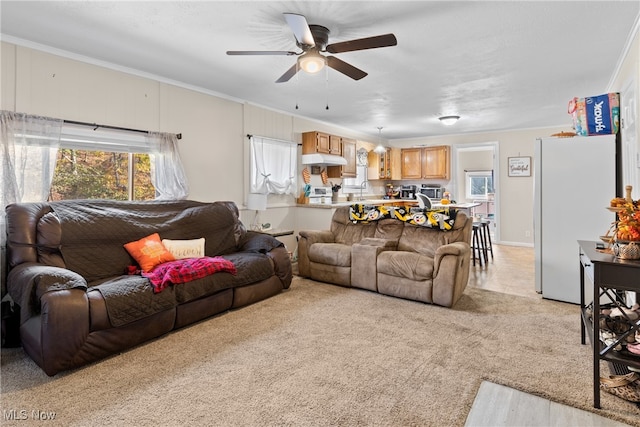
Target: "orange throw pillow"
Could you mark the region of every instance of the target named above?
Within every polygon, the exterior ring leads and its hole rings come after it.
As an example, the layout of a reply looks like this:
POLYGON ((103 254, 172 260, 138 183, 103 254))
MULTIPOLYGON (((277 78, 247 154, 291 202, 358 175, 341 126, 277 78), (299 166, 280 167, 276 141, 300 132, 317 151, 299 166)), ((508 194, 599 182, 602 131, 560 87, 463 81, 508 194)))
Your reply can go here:
POLYGON ((144 272, 148 272, 159 264, 166 262, 175 260, 174 256, 168 251, 162 243, 158 232, 137 241, 131 242, 124 245, 125 248, 129 253, 138 263, 144 272))

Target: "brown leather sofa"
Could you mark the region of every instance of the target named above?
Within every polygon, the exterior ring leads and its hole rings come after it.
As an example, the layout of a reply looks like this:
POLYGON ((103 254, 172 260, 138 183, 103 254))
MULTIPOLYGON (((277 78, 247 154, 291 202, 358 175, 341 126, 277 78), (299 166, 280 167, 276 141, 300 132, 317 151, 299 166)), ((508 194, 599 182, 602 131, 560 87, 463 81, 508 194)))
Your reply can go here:
POLYGON ((25 351, 49 376, 108 356, 202 319, 270 297, 289 287, 292 279, 291 263, 286 249, 280 242, 268 235, 247 231, 239 219, 238 210, 233 202, 204 203, 192 201, 125 202, 87 200, 43 203, 12 204, 6 208, 8 273, 7 286, 10 296, 20 309, 20 338, 25 351), (182 284, 170 286, 159 293, 154 293, 148 279, 138 274, 125 274, 135 262, 124 248, 124 244, 144 237, 155 232, 165 239, 205 239, 205 255, 210 257, 221 256, 234 264, 237 273, 220 272, 182 284))
POLYGON ((346 206, 335 210, 329 230, 300 230, 298 253, 298 267, 300 275, 315 280, 344 286, 361 288, 392 296, 450 307, 454 305, 461 296, 468 282, 470 265, 470 245, 472 222, 463 211, 458 211, 451 231, 413 225, 396 219, 383 219, 376 221, 354 223, 349 217, 350 207, 346 206))

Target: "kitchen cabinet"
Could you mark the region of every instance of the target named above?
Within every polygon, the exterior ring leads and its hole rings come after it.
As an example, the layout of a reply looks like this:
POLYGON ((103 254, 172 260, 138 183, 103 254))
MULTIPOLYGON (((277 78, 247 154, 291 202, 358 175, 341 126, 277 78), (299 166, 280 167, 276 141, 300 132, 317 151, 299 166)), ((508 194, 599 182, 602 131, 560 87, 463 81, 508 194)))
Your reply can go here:
POLYGON ((384 153, 378 153, 373 150, 369 152, 368 159, 369 166, 368 171, 368 178, 371 180, 376 180, 389 179, 394 180, 401 179, 400 168, 400 150, 391 148, 386 148, 384 153))
POLYGON ((422 165, 422 175, 423 179, 435 179, 450 180, 450 147, 448 146, 436 146, 423 148, 422 165))
POLYGON ((401 179, 431 179, 450 180, 450 146, 437 146, 418 148, 401 149, 401 179))
MULTIPOLYGON (((329 135, 329 154, 341 155, 342 145, 342 140, 341 136, 329 135)), ((354 155, 355 153, 355 148, 354 150, 354 155)))
POLYGON ((341 138, 341 150, 338 154, 345 158, 348 164, 341 166, 331 166, 327 167, 327 173, 330 178, 352 178, 357 176, 356 157, 356 141, 348 138, 341 138))
POLYGON ((317 131, 307 132, 302 134, 302 154, 311 154, 318 153, 340 155, 341 147, 341 137, 317 131))
POLYGON ((407 149, 401 149, 401 175, 402 179, 422 179, 422 148, 411 148, 407 149))

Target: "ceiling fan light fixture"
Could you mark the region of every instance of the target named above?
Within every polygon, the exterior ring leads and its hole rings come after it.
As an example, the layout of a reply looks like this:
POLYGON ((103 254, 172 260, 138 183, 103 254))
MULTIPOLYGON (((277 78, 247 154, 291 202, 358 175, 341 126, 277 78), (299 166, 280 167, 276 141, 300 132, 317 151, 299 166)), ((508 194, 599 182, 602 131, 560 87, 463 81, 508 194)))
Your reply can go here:
POLYGON ((325 57, 316 52, 311 51, 306 53, 298 58, 298 64, 301 69, 308 73, 312 74, 316 73, 320 71, 324 68, 326 61, 325 57))
POLYGON ((445 125, 450 126, 456 123, 460 118, 460 116, 454 115, 447 115, 449 116, 445 116, 439 117, 439 120, 445 125))

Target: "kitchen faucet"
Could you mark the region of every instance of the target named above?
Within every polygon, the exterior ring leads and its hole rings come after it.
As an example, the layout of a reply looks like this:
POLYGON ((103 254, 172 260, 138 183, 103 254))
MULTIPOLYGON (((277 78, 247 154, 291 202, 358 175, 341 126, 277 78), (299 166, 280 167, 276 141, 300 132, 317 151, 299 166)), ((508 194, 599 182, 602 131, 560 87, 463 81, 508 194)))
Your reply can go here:
POLYGON ((365 180, 361 183, 360 188, 360 201, 364 200, 363 197, 363 191, 364 187, 368 184, 369 181, 367 180, 365 180))

